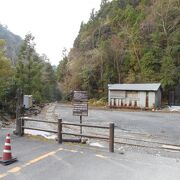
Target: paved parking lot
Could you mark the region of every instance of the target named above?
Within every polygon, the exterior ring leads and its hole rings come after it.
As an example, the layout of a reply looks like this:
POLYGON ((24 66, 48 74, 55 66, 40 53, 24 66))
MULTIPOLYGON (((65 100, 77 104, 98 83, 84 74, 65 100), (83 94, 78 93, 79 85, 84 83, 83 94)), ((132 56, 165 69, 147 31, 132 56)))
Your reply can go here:
MULTIPOLYGON (((176 113, 168 112, 170 113, 160 112, 135 111, 134 112, 122 110, 104 109, 105 110, 91 109, 90 108, 88 117, 83 117, 83 122, 86 123, 107 124, 111 122, 115 123, 116 127, 116 137, 120 137, 125 134, 135 138, 139 138, 142 137, 167 143, 172 143, 176 145, 180 145, 180 113, 176 113)), ((72 107, 61 104, 57 104, 55 112, 59 114, 61 118, 65 121, 79 122, 79 116, 72 116, 72 107)))
MULTIPOLYGON (((17 156, 18 162, 8 166, 4 166, 0 165, 0 179, 9 180, 37 180, 45 179, 49 180, 53 179, 70 180, 93 180, 111 180, 109 179, 118 180, 153 180, 180 180, 180 150, 161 149, 149 147, 144 148, 142 147, 119 144, 115 143, 115 153, 108 153, 108 143, 96 140, 91 141, 103 145, 103 147, 93 147, 89 145, 65 143, 61 145, 53 140, 48 140, 38 136, 28 136, 20 137, 13 135, 13 129, 4 129, 0 128, 0 157, 2 153, 6 135, 7 133, 11 133, 12 147, 13 156, 17 156)), ((175 144, 178 149, 180 144, 180 113, 143 112, 134 112, 111 110, 101 110, 89 109, 89 117, 83 117, 83 123, 106 125, 110 122, 114 122, 116 126, 115 133, 116 140, 125 138, 145 140, 147 145, 151 146, 151 142, 156 141, 160 142, 162 147, 165 143, 175 144)), ((50 108, 51 112, 47 110, 46 115, 58 113, 63 120, 64 121, 79 122, 79 117, 72 116, 72 107, 59 104, 55 106, 52 103, 53 109, 51 111, 51 105, 46 109, 50 108)), ((100 133, 97 129, 97 131, 90 129, 84 132, 96 133, 100 133)), ((79 131, 79 129, 64 129, 70 131, 74 130, 79 131)), ((42 113, 39 117, 43 117, 42 113)))
MULTIPOLYGON (((168 158, 139 153, 127 152, 124 154, 119 154, 119 152, 112 153, 108 153, 106 149, 88 147, 88 145, 79 145, 63 143, 61 146, 54 141, 45 141, 41 138, 23 137, 18 137, 13 135, 11 136, 13 156, 17 156, 19 161, 9 166, 4 166, 0 165, 0 179, 7 180, 45 180, 43 179, 50 180, 73 180, 111 180, 109 179, 118 180, 153 180, 180 180, 180 159, 174 158, 168 158)), ((5 139, 7 132, 12 132, 12 129, 0 129, 0 152, 2 152, 5 139)))

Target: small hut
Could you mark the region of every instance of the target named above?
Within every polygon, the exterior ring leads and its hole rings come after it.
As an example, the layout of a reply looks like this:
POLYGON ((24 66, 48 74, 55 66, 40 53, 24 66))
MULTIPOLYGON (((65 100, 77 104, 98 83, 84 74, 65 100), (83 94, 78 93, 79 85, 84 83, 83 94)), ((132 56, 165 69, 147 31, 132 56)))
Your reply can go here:
POLYGON ((108 103, 109 107, 116 108, 135 108, 148 109, 152 109, 161 107, 161 93, 162 95, 161 84, 159 83, 151 83, 147 84, 109 84, 108 87, 108 103))

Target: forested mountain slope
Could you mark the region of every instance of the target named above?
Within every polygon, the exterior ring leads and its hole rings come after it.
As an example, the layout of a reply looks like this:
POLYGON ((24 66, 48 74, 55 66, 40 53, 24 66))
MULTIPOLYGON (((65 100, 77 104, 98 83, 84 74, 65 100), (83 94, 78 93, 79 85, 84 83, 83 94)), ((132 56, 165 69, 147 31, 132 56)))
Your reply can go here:
POLYGON ((17 59, 17 56, 19 52, 21 44, 22 44, 22 40, 20 36, 14 34, 10 31, 4 26, 0 24, 0 39, 4 39, 6 42, 6 53, 7 57, 11 60, 12 64, 15 64, 17 59))
POLYGON ((89 21, 86 23, 82 23, 77 37, 74 42, 74 45, 68 56, 65 56, 58 66, 58 77, 65 94, 75 89, 88 90, 90 97, 96 98, 105 97, 107 96, 107 84, 112 83, 140 83, 161 82, 165 92, 172 89, 180 83, 180 0, 113 0, 110 2, 106 0, 102 0, 100 10, 96 12, 92 10, 89 21))
POLYGON ((21 92, 26 95, 32 95, 34 100, 38 103, 46 102, 55 101, 60 99, 60 92, 57 86, 56 75, 56 70, 51 64, 49 60, 45 54, 41 56, 37 53, 35 49, 34 36, 31 34, 27 34, 21 44, 20 49, 17 54, 16 63, 13 65, 10 60, 7 56, 6 52, 7 48, 7 43, 4 39, 0 39, 0 108, 9 113, 15 113, 17 101, 17 92, 21 92))

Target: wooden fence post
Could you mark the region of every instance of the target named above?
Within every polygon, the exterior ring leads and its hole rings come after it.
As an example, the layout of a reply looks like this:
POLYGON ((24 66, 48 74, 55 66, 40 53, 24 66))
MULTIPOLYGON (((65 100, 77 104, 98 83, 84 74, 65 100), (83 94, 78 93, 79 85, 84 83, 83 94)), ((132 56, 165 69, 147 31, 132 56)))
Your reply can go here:
POLYGON ((114 152, 114 123, 110 123, 109 126, 109 152, 114 152))
POLYGON ((21 135, 21 128, 22 130, 21 118, 18 118, 17 121, 16 127, 17 133, 20 137, 21 135))
POLYGON ((58 143, 62 144, 62 119, 58 119, 58 143))
POLYGON ((23 136, 24 134, 24 121, 23 117, 22 117, 18 119, 18 134, 19 136, 23 136))
POLYGON ((24 134, 24 119, 25 118, 21 117, 21 136, 25 135, 24 134))

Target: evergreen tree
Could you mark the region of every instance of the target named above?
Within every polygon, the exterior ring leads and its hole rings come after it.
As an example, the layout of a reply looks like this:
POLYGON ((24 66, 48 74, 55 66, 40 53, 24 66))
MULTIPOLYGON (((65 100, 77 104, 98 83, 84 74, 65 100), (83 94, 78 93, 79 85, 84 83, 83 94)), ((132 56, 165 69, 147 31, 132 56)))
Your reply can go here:
POLYGON ((4 49, 5 45, 5 41, 0 39, 0 101, 1 101, 7 98, 7 96, 6 98, 8 92, 7 92, 9 89, 12 83, 13 79, 13 69, 11 65, 10 61, 5 55, 5 51, 4 49))
POLYGON ((162 0, 151 1, 129 0, 114 0, 110 1, 102 0, 100 10, 95 13, 92 11, 89 21, 81 26, 79 33, 68 56, 68 62, 65 58, 59 65, 59 74, 60 86, 64 88, 65 94, 75 89, 80 89, 87 90, 91 97, 107 97, 107 84, 114 83, 138 83, 161 82, 165 91, 178 85, 180 77, 180 42, 179 9, 180 5, 179 0, 170 0, 166 1, 162 0))

